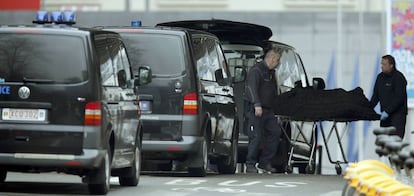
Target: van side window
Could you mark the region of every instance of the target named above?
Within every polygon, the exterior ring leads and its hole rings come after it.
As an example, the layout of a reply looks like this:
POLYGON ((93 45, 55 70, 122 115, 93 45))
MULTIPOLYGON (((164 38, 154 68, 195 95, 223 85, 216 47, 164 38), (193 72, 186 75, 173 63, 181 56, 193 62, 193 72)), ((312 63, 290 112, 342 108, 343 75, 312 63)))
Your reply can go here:
POLYGON ((297 54, 294 50, 287 49, 281 48, 282 52, 282 56, 280 61, 280 65, 277 69, 277 73, 276 71, 278 83, 281 87, 280 91, 283 92, 289 91, 290 89, 294 88, 295 84, 295 82, 300 81, 301 81, 301 75, 305 75, 302 64, 297 54))
POLYGON ((195 51, 195 55, 194 56, 197 63, 197 69, 198 75, 201 80, 213 81, 217 81, 216 80, 214 73, 217 69, 220 69, 220 65, 218 55, 217 49, 215 44, 215 40, 207 38, 197 38, 193 39, 193 47, 195 51))
POLYGON ((130 78, 130 74, 129 70, 125 70, 125 67, 130 65, 124 65, 124 61, 122 58, 122 50, 124 50, 124 48, 121 44, 120 40, 116 39, 109 39, 110 46, 109 49, 110 55, 112 58, 114 67, 114 71, 116 74, 116 80, 118 85, 122 88, 126 88, 127 86, 127 82, 130 78))
POLYGON ((101 75, 102 75, 102 84, 105 86, 116 86, 116 84, 114 72, 113 67, 112 60, 109 54, 107 46, 106 39, 102 39, 98 38, 95 40, 96 44, 96 49, 99 59, 101 75))
POLYGON ((117 54, 114 59, 114 61, 116 65, 116 69, 119 86, 122 88, 127 88, 128 86, 128 81, 130 81, 132 77, 131 76, 131 71, 129 61, 128 61, 125 48, 121 45, 119 45, 119 50, 117 54))
POLYGON ((226 60, 221 48, 219 42, 216 41, 215 46, 216 44, 216 49, 218 54, 219 66, 220 70, 221 68, 223 73, 223 78, 228 78, 229 72, 230 74, 230 70, 228 70, 228 66, 226 66, 226 60))
POLYGON ((128 57, 125 46, 122 45, 120 50, 120 54, 124 68, 126 72, 127 78, 125 79, 130 80, 133 78, 132 75, 132 70, 128 57))

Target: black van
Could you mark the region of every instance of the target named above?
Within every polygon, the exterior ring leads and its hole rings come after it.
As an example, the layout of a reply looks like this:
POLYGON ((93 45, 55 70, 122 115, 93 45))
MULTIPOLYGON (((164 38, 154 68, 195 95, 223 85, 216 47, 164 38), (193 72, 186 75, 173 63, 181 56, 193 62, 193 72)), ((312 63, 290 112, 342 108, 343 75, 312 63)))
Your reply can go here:
POLYGON ((5 182, 8 171, 19 172, 49 172, 54 171, 81 176, 88 185, 91 194, 106 194, 110 186, 110 175, 119 176, 120 186, 135 186, 139 183, 141 158, 142 132, 136 89, 137 85, 149 82, 149 78, 143 77, 151 74, 149 68, 140 68, 141 76, 138 80, 133 75, 125 46, 117 33, 89 28, 84 28, 60 24, 36 24, 12 26, 4 25, 0 27, 0 109, 0 184, 5 182))
POLYGON ((175 168, 183 168, 193 176, 205 176, 209 162, 216 163, 220 173, 235 173, 237 161, 238 127, 238 122, 232 84, 232 79, 218 38, 210 33, 180 28, 160 27, 105 27, 105 30, 112 30, 118 32, 122 37, 130 54, 132 65, 148 66, 152 68, 153 78, 151 83, 140 88, 141 97, 145 97, 146 101, 141 101, 143 112, 142 118, 144 130, 143 139, 143 160, 158 164, 157 170, 171 170, 175 168))
MULTIPOLYGON (((217 36, 220 41, 230 68, 243 67, 242 73, 246 73, 250 67, 262 60, 263 52, 265 49, 271 47, 283 51, 280 64, 275 72, 277 80, 278 91, 280 95, 298 86, 305 87, 309 87, 310 85, 301 57, 294 47, 287 44, 270 40, 273 34, 270 28, 262 25, 226 20, 212 19, 210 20, 197 20, 175 21, 167 22, 158 24, 158 25, 187 28, 209 32, 217 36)), ((292 171, 291 166, 287 167, 287 158, 290 145, 290 135, 296 131, 295 127, 300 126, 305 126, 305 128, 312 129, 316 128, 305 123, 294 121, 283 125, 286 134, 282 134, 281 142, 279 147, 280 151, 273 161, 273 165, 279 172, 292 171)), ((295 166, 298 166, 301 173, 312 173, 315 168, 315 157, 312 157, 311 165, 307 165, 308 161, 301 161, 306 157, 309 161, 309 157, 311 150, 311 143, 316 139, 316 135, 311 135, 317 131, 307 131, 308 135, 303 135, 303 137, 308 137, 307 141, 313 140, 300 146, 304 153, 300 154, 291 154, 294 158, 298 157, 295 166)), ((248 139, 246 132, 245 120, 239 121, 240 132, 239 137, 238 162, 244 163, 247 151, 248 139)), ((245 86, 244 82, 240 82, 234 85, 234 91, 239 119, 244 119, 244 95, 245 86)), ((313 86, 315 81, 319 81, 324 82, 319 78, 314 78, 312 84, 313 86)), ((233 75, 237 78, 240 73, 234 71, 233 75)), ((321 86, 314 86, 314 88, 321 88, 324 84, 317 84, 321 86)), ((303 143, 295 142, 295 145, 303 143)))

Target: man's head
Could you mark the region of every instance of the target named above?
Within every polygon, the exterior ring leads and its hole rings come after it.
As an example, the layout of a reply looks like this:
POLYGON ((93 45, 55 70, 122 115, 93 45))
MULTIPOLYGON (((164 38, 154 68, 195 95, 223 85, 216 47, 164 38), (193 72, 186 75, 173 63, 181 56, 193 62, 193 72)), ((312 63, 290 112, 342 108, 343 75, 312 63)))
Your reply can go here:
POLYGON ((393 56, 389 55, 385 55, 382 57, 381 64, 381 68, 383 73, 391 73, 395 68, 395 60, 393 56))
POLYGON ((281 50, 276 49, 278 48, 273 48, 269 50, 268 50, 266 54, 264 59, 267 65, 270 70, 274 69, 279 65, 281 56, 282 54, 281 50))

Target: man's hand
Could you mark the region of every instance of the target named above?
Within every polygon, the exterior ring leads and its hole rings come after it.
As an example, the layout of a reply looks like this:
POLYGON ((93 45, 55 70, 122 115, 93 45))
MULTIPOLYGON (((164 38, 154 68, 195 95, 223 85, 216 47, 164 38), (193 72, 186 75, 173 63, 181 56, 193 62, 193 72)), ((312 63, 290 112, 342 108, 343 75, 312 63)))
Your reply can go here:
POLYGON ((255 106, 255 116, 260 117, 261 117, 263 110, 262 112, 262 107, 260 106, 255 106))
POLYGON ((380 120, 382 121, 387 119, 389 116, 390 115, 386 112, 384 110, 381 114, 380 120))

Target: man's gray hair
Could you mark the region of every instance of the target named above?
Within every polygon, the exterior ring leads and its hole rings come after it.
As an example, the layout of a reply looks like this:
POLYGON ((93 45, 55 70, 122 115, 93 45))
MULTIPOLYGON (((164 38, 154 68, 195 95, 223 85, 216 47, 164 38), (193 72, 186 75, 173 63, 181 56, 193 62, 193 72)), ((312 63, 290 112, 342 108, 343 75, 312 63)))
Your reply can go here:
POLYGON ((269 49, 265 55, 266 56, 268 56, 270 53, 271 52, 281 55, 283 54, 283 49, 279 47, 272 47, 270 50, 269 49))

